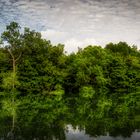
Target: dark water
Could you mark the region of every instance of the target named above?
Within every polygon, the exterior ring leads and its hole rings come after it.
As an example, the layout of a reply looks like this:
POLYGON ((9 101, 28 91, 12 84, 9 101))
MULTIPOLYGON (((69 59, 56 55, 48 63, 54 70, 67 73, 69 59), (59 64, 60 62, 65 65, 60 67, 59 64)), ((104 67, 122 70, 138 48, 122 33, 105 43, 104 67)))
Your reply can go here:
MULTIPOLYGON (((16 127, 14 132, 6 131, 6 127, 4 128, 3 129, 4 132, 1 135, 0 140, 139 140, 140 138, 140 132, 136 129, 130 134, 132 135, 127 135, 127 129, 121 130, 126 132, 122 132, 122 135, 121 133, 117 135, 111 135, 109 132, 104 133, 104 134, 99 135, 93 134, 96 136, 93 136, 84 130, 85 129, 81 130, 80 129, 77 125, 77 127, 73 127, 71 124, 67 124, 68 125, 64 125, 66 126, 62 128, 58 127, 57 126, 49 130, 41 130, 43 131, 38 130, 39 128, 39 126, 35 126, 37 131, 30 130, 30 128, 29 128, 26 130, 21 130, 17 128, 16 127)), ((41 127, 43 127, 42 125, 41 127)), ((117 130, 116 133, 117 134, 117 130)), ((7 129, 8 131, 8 128, 7 129)), ((93 132, 94 134, 94 131, 93 132)))
MULTIPOLYGON (((125 115, 115 116, 106 116, 105 114, 101 115, 101 109, 98 113, 93 110, 92 104, 86 102, 72 101, 73 100, 68 101, 57 97, 58 98, 49 98, 41 100, 36 99, 30 99, 26 98, 16 102, 14 106, 9 107, 4 106, 0 111, 0 140, 140 140, 140 117, 137 113, 132 116, 125 115), (12 121, 14 116, 15 122, 13 127, 12 121)), ((5 101, 5 104, 9 101, 5 101)))
POLYGON ((70 125, 69 127, 69 131, 70 132, 66 133, 66 139, 69 140, 139 140, 140 138, 140 131, 139 133, 136 129, 133 133, 132 131, 132 135, 127 137, 124 137, 120 135, 116 136, 112 136, 108 134, 110 133, 106 133, 106 135, 95 136, 91 136, 88 134, 83 130, 84 131, 79 131, 78 128, 78 126, 76 130, 74 130, 70 125))

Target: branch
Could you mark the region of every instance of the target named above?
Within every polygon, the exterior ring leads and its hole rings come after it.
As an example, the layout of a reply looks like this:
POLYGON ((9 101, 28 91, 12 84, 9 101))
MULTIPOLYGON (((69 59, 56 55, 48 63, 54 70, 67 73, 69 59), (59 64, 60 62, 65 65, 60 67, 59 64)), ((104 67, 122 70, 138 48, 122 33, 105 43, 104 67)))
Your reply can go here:
POLYGON ((8 51, 10 54, 13 60, 15 59, 13 54, 9 48, 8 51))
POLYGON ((22 54, 22 51, 16 59, 15 62, 19 60, 22 54))

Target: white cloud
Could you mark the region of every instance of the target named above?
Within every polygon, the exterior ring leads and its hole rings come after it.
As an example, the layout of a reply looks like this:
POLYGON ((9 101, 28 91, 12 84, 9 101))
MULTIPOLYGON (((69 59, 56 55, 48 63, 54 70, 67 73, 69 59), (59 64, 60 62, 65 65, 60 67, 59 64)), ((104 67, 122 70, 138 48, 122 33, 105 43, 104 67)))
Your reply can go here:
POLYGON ((42 37, 43 38, 50 40, 51 40, 51 42, 55 44, 59 43, 63 43, 63 42, 67 37, 67 32, 64 32, 52 29, 49 29, 45 31, 41 31, 42 37))
POLYGON ((68 53, 76 52, 78 51, 78 47, 83 48, 89 45, 93 45, 97 44, 94 38, 92 38, 88 37, 83 39, 83 37, 79 38, 75 35, 75 37, 73 34, 69 34, 68 32, 57 31, 59 30, 48 29, 50 30, 42 31, 41 33, 43 38, 50 40, 51 40, 52 44, 56 44, 55 45, 59 43, 61 43, 65 45, 65 51, 68 53))
POLYGON ((80 39, 72 38, 68 40, 64 43, 65 45, 65 51, 69 52, 67 53, 77 52, 78 51, 78 47, 83 48, 84 48, 89 45, 93 45, 97 44, 94 38, 90 38, 80 39))
POLYGON ((55 36, 60 37, 64 36, 65 34, 65 32, 58 31, 51 29, 46 30, 48 31, 41 31, 42 37, 45 38, 51 38, 55 36))

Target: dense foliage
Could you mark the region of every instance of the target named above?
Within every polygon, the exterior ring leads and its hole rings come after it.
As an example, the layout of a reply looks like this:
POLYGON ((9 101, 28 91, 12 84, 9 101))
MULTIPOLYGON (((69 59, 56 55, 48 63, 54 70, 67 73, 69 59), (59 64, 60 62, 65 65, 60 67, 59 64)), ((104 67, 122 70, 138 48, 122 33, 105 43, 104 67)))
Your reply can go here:
MULTIPOLYGON (((73 53, 68 55, 64 53, 64 45, 60 44, 53 46, 50 41, 41 38, 41 34, 30 30, 29 28, 25 28, 23 32, 20 31, 20 27, 16 22, 11 22, 1 36, 2 41, 0 51, 0 101, 1 114, 0 118, 7 116, 11 116, 20 113, 22 117, 22 110, 31 116, 24 122, 33 121, 40 113, 39 117, 43 117, 50 123, 59 118, 60 114, 67 112, 71 117, 73 108, 77 113, 77 118, 81 117, 80 121, 86 116, 86 121, 90 124, 89 120, 96 119, 100 119, 104 117, 112 118, 116 119, 120 118, 125 121, 129 118, 135 118, 138 114, 140 110, 140 52, 136 46, 130 46, 124 42, 120 42, 116 44, 108 43, 104 49, 100 46, 88 46, 83 49, 79 49, 78 53, 73 53), (50 112, 51 109, 51 113, 46 116, 40 115, 44 112, 50 112), (29 108, 35 110, 32 112, 28 112, 29 108), (59 109, 54 109, 59 107, 59 109)), ((26 117, 20 118, 17 117, 20 121, 27 118, 26 117)))

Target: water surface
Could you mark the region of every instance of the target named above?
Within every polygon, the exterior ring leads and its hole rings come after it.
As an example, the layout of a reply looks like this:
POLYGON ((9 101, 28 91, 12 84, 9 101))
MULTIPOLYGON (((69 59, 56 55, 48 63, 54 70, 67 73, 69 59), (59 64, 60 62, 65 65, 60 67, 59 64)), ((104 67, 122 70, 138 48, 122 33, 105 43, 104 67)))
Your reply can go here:
POLYGON ((45 100, 29 100, 28 98, 22 99, 16 110, 16 114, 12 114, 12 110, 4 109, 0 110, 0 140, 7 140, 11 139, 18 140, 82 140, 136 140, 140 140, 140 116, 137 114, 130 116, 123 114, 122 116, 110 117, 107 118, 105 114, 101 116, 96 112, 95 114, 95 109, 92 108, 92 102, 91 104, 88 102, 89 105, 87 106, 85 111, 83 110, 87 101, 78 101, 78 104, 74 106, 74 101, 70 100, 69 101, 54 97, 51 99, 47 97, 45 100), (12 121, 13 115, 15 118, 15 126, 13 127, 12 121))

